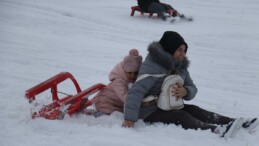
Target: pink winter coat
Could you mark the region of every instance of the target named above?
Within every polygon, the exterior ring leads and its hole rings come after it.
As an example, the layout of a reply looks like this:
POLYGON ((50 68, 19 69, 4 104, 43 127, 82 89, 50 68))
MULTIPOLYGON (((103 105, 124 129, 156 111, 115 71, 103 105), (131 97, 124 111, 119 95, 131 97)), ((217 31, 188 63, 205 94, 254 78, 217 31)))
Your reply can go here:
POLYGON ((94 97, 95 104, 96 110, 102 112, 110 114, 111 113, 115 111, 118 111, 123 112, 123 109, 126 98, 127 97, 129 80, 126 73, 124 69, 123 70, 122 62, 120 62, 120 63, 116 65, 110 73, 109 76, 110 83, 94 97))

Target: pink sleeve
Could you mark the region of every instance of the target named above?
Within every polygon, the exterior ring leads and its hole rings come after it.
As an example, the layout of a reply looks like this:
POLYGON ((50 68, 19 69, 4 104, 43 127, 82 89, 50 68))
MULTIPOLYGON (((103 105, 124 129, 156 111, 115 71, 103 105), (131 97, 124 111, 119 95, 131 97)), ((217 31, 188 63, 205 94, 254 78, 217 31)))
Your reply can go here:
POLYGON ((128 83, 124 80, 120 78, 116 78, 118 79, 113 80, 110 85, 111 85, 111 86, 113 89, 115 93, 118 97, 120 99, 124 102, 122 103, 125 103, 128 91, 128 83))

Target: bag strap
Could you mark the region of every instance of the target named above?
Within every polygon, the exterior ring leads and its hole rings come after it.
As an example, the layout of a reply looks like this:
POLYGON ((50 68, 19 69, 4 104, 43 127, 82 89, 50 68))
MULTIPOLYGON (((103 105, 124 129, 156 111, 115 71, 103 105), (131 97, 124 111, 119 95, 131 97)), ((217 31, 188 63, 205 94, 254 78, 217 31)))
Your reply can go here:
POLYGON ((155 77, 163 77, 167 75, 168 74, 143 74, 141 75, 136 79, 135 83, 145 78, 150 76, 155 77))

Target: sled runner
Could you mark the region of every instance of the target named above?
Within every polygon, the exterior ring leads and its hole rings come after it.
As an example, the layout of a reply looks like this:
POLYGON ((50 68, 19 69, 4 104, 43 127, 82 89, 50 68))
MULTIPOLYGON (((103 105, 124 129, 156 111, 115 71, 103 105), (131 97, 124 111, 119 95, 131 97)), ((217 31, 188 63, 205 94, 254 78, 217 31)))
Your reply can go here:
POLYGON ((32 103, 37 95, 49 89, 51 89, 52 99, 52 103, 49 104, 42 107, 40 110, 36 111, 32 111, 31 115, 33 119, 37 117, 41 117, 52 120, 58 119, 62 119, 63 118, 65 114, 72 115, 79 112, 84 109, 93 104, 93 99, 89 100, 89 96, 99 91, 105 87, 105 85, 100 83, 92 86, 87 89, 82 91, 78 83, 74 77, 73 76, 73 75, 68 72, 62 72, 41 83, 25 91, 25 96, 29 101, 29 103, 32 103), (77 93, 76 95, 65 95, 67 96, 60 99, 58 96, 58 92, 57 88, 59 84, 68 79, 70 79, 73 83, 76 89, 77 93))

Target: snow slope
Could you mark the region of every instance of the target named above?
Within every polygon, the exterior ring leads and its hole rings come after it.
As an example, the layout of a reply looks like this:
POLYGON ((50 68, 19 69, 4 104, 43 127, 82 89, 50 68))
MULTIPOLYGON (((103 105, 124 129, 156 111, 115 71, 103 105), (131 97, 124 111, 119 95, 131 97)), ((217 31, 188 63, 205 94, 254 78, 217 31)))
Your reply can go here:
MULTIPOLYGON (((104 116, 99 118, 83 115, 75 117, 66 117, 62 120, 49 121, 41 118, 30 120, 30 110, 31 106, 24 97, 24 91, 62 71, 67 71, 73 74, 83 90, 96 83, 108 83, 108 74, 112 67, 124 57, 131 48, 138 48, 144 58, 147 53, 146 48, 150 42, 158 40, 167 29, 179 32, 185 39, 189 45, 188 56, 191 61, 190 73, 199 90, 196 98, 188 103, 198 105, 206 109, 232 117, 259 117, 259 60, 258 56, 259 36, 259 0, 215 0, 190 0, 186 1, 176 0, 172 1, 163 0, 163 2, 172 4, 177 9, 187 15, 193 16, 195 21, 191 23, 181 23, 171 24, 155 18, 150 19, 137 13, 134 17, 130 17, 130 7, 136 5, 136 1, 129 0, 0 0, 0 94, 0 146, 46 146, 59 145, 66 146, 70 145, 77 146, 151 146, 164 145, 191 146, 195 145, 234 146, 256 146, 259 142, 259 133, 248 134, 244 129, 233 139, 223 139, 208 131, 185 130, 174 125, 165 125, 161 124, 147 125, 141 121, 137 122, 136 127, 132 129, 120 128, 124 116, 120 113, 115 113, 110 116, 104 116)), ((49 93, 45 93, 40 97, 44 100, 49 99, 49 93)), ((70 91, 71 86, 68 82, 64 87, 65 91, 70 91)))

